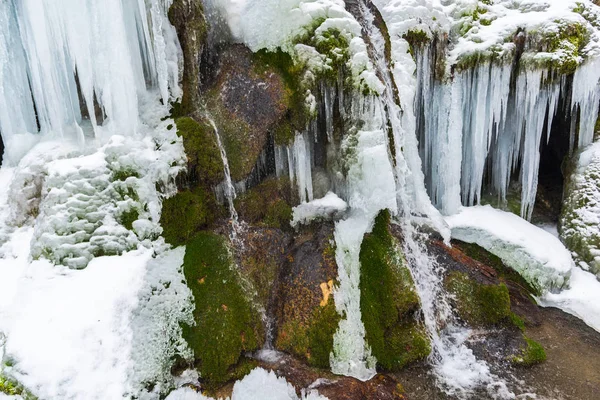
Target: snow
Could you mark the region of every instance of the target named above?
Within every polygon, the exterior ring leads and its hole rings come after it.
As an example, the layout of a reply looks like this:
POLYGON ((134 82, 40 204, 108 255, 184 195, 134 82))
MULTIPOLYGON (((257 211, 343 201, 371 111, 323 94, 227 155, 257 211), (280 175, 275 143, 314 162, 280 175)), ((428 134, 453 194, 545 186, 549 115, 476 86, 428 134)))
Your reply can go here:
MULTIPOLYGON (((257 368, 241 380, 235 383, 232 395, 232 400, 327 400, 327 398, 318 394, 316 390, 312 390, 307 393, 303 392, 300 398, 296 393, 296 389, 282 377, 277 377, 273 371, 269 372, 261 368, 257 368)), ((181 388, 171 393, 165 400, 213 400, 189 388, 181 388)))
POLYGON ((510 267, 521 274, 529 283, 543 292, 559 290, 567 286, 571 270, 574 266, 570 253, 557 237, 511 213, 495 209, 489 206, 462 207, 458 214, 445 218, 452 231, 452 238, 471 243, 475 243, 499 257, 510 267))
POLYGON ((293 208, 293 216, 291 224, 294 227, 300 224, 309 224, 315 220, 330 219, 342 214, 347 210, 348 204, 334 193, 329 191, 323 198, 314 200, 310 202, 303 203, 293 208))
POLYGON ((595 275, 577 268, 573 268, 568 288, 558 293, 546 293, 542 298, 538 299, 541 305, 547 307, 556 307, 579 318, 600 333, 600 284, 595 275))
POLYGON ((600 191, 599 187, 600 155, 600 143, 596 142, 574 155, 569 175, 566 179, 566 186, 562 213, 560 219, 560 236, 573 252, 578 265, 582 268, 600 276, 600 251, 599 247, 600 237, 600 191))

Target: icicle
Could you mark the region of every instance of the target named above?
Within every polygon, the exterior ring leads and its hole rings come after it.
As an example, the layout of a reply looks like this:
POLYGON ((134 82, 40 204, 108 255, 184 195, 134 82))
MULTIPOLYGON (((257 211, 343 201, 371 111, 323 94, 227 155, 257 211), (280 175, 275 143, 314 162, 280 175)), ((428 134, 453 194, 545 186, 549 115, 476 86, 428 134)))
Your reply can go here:
MULTIPOLYGON (((600 57, 596 57, 588 61, 577 69, 574 75, 573 83, 572 106, 572 115, 576 118, 579 109, 580 121, 579 128, 578 147, 582 147, 592 143, 594 138, 594 133, 600 106, 600 57)), ((576 127, 574 124, 571 131, 572 139, 576 136, 576 127)))
POLYGON ((164 102, 181 94, 178 85, 179 46, 173 28, 168 22, 166 15, 170 0, 154 0, 147 6, 143 0, 108 0, 101 2, 90 0, 7 0, 0 5, 0 96, 1 101, 0 126, 5 142, 18 133, 37 133, 48 134, 84 142, 83 115, 89 116, 90 122, 96 136, 115 134, 133 135, 137 131, 139 111, 139 96, 146 97, 157 85, 164 102), (95 119, 98 106, 105 117, 99 122, 95 119), (26 95, 29 86, 32 94, 26 95))

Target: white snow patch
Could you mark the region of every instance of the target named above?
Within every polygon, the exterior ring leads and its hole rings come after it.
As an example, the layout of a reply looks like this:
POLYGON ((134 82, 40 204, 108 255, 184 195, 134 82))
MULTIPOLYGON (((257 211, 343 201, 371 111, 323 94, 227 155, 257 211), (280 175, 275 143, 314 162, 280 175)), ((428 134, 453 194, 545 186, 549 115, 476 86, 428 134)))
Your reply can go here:
MULTIPOLYGON (((317 390, 310 390, 308 393, 303 391, 300 397, 296 394, 295 388, 282 377, 277 377, 273 371, 269 372, 261 368, 256 368, 243 379, 235 383, 232 396, 232 400, 327 400, 327 398, 318 394, 317 390)), ((171 393, 165 400, 213 400, 189 388, 181 388, 171 393)))
POLYGON ((579 318, 600 333, 600 284, 595 275, 577 268, 573 268, 569 284, 569 288, 564 290, 559 293, 547 293, 539 299, 542 306, 549 307, 556 307, 579 318))
POLYGON ((445 218, 451 229, 453 238, 470 243, 475 243, 499 257, 509 266, 517 271, 531 284, 543 291, 563 288, 568 281, 571 269, 574 265, 570 253, 557 237, 511 213, 495 209, 490 206, 463 207, 458 214, 445 218))
POLYGON ((348 204, 334 193, 329 191, 323 198, 314 200, 306 203, 303 203, 293 208, 293 218, 291 224, 294 227, 300 224, 308 224, 316 220, 329 219, 341 214, 347 210, 348 204))

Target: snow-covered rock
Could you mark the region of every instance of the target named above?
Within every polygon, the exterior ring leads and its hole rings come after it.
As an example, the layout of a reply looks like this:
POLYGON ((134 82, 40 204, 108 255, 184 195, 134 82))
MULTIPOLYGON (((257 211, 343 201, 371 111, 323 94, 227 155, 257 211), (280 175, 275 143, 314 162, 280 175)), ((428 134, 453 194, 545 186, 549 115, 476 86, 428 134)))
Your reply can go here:
POLYGON ((559 228, 561 238, 566 245, 573 253, 575 259, 580 267, 600 276, 600 143, 594 143, 576 156, 571 169, 571 173, 566 180, 565 194, 559 228))
POLYGON ((476 206, 461 209, 459 213, 445 218, 452 231, 452 238, 471 243, 475 243, 502 259, 504 263, 522 275, 527 281, 541 292, 554 291, 567 287, 571 270, 574 265, 570 253, 558 239, 550 233, 538 227, 511 213, 495 209, 490 206, 476 206))

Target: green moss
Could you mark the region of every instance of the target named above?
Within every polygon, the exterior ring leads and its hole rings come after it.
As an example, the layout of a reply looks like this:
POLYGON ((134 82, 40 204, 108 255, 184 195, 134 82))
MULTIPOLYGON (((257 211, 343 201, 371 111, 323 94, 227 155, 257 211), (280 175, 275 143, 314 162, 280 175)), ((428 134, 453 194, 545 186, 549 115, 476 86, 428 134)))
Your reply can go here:
POLYGON ((112 172, 112 179, 115 181, 126 181, 128 177, 132 177, 139 178, 139 173, 131 168, 123 168, 113 171, 112 172))
POLYGON ((184 259, 184 273, 195 302, 194 318, 196 326, 184 326, 184 336, 194 353, 205 386, 210 389, 215 388, 231 379, 243 352, 257 350, 262 342, 263 333, 260 316, 253 308, 242 288, 238 274, 224 238, 209 232, 201 232, 188 242, 184 259))
POLYGON ((183 138, 183 142, 188 162, 188 174, 192 180, 200 185, 209 186, 214 186, 224 179, 223 165, 214 130, 210 125, 204 123, 200 124, 193 119, 188 117, 185 117, 176 119, 177 134, 183 138))
POLYGON ((0 374, 0 394, 4 394, 10 396, 20 396, 21 399, 26 400, 37 400, 37 398, 29 392, 18 382, 14 380, 0 374))
POLYGON ((213 194, 199 188, 193 191, 185 190, 180 192, 176 195, 163 201, 162 213, 160 222, 163 229, 163 236, 166 242, 175 246, 184 244, 190 239, 199 231, 209 226, 219 214, 219 209, 213 194))
POLYGON ((361 264, 361 279, 360 283, 362 319, 366 330, 366 339, 380 365, 387 370, 397 370, 409 363, 426 357, 430 350, 429 342, 420 327, 414 319, 414 312, 420 305, 409 270, 404 264, 403 256, 399 249, 399 244, 389 231, 390 214, 388 210, 383 210, 376 218, 372 232, 364 237, 359 256, 361 264))
POLYGON ((460 317, 465 321, 473 325, 494 325, 505 321, 511 316, 510 298, 507 286, 502 283, 498 285, 490 285, 480 284, 470 279, 467 274, 458 272, 452 272, 446 277, 445 284, 447 290, 455 296, 456 305, 456 309, 460 317))
POLYGON ((475 243, 468 243, 457 240, 453 240, 452 245, 456 247, 469 257, 486 265, 493 268, 497 273, 500 279, 506 281, 510 281, 516 284, 523 289, 525 293, 529 295, 540 296, 541 294, 538 289, 531 285, 517 272, 513 269, 505 265, 501 259, 475 243))
POLYGON ((121 224, 127 229, 130 230, 134 229, 133 228, 133 222, 137 221, 139 217, 139 212, 136 208, 132 208, 130 209, 125 211, 121 214, 120 219, 121 224))
POLYGON ((543 347, 538 343, 528 337, 524 336, 526 343, 526 347, 522 350, 520 354, 512 357, 511 361, 516 365, 523 366, 527 367, 539 364, 545 361, 547 357, 546 353, 543 347))
POLYGON ((419 29, 410 30, 402 36, 409 44, 409 49, 410 53, 414 58, 415 54, 415 50, 418 48, 421 48, 431 41, 431 39, 428 34, 424 31, 419 29))
POLYGON ((291 190, 289 180, 277 178, 270 178, 238 197, 235 201, 235 206, 241 218, 247 222, 273 228, 288 228, 292 217, 292 209, 289 202, 291 190))
POLYGON ((581 52, 589 41, 589 33, 584 25, 567 21, 555 21, 558 25, 558 29, 550 33, 533 31, 528 33, 534 40, 540 44, 538 49, 541 54, 535 54, 523 57, 521 64, 527 68, 545 68, 554 70, 561 74, 567 75, 574 73, 581 61, 581 52))
POLYGON ((518 328, 523 332, 525 332, 525 324, 524 320, 514 313, 511 312, 510 316, 509 314, 509 319, 512 325, 517 327, 518 328))
POLYGON ((254 64, 258 73, 265 72, 273 68, 282 78, 285 86, 286 100, 288 111, 284 117, 273 127, 272 131, 276 144, 281 145, 288 145, 293 141, 296 131, 302 131, 305 127, 310 117, 305 102, 306 91, 301 82, 303 74, 303 66, 296 64, 292 58, 288 53, 279 49, 275 51, 260 50, 254 54, 254 64))
POLYGON ((282 350, 286 351, 306 359, 309 365, 325 369, 330 367, 330 355, 333 350, 334 339, 334 335, 337 330, 341 316, 337 313, 333 299, 329 299, 326 305, 322 307, 315 308, 311 316, 308 321, 294 320, 287 321, 281 329, 277 341, 277 347, 282 350))
POLYGON ((0 393, 3 393, 7 395, 13 396, 22 395, 23 391, 21 387, 15 382, 8 379, 2 376, 0 376, 0 393))
POLYGON ((337 330, 341 316, 337 313, 333 299, 330 300, 325 307, 321 307, 315 310, 313 318, 314 323, 308 330, 308 352, 309 356, 308 360, 311 365, 322 368, 329 368, 330 355, 333 350, 334 340, 334 335, 337 330))

